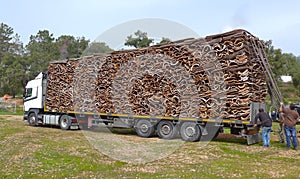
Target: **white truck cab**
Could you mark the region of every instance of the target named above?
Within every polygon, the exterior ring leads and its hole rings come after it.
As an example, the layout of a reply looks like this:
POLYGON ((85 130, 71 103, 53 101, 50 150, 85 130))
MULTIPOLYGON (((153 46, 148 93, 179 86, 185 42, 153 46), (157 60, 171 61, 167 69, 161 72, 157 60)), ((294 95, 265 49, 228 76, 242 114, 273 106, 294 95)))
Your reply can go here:
POLYGON ((25 88, 24 99, 24 111, 27 112, 31 109, 42 109, 44 100, 43 99, 43 83, 44 75, 45 75, 42 71, 36 78, 28 82, 25 88))

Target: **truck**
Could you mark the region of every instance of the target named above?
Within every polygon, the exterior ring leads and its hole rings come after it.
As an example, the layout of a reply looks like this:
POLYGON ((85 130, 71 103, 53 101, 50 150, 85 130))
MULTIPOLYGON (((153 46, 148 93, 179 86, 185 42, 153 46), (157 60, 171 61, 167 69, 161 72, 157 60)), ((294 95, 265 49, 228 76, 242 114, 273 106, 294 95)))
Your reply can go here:
POLYGON ((171 139, 178 135, 185 141, 196 141, 215 138, 225 127, 229 128, 232 134, 241 135, 247 139, 248 145, 260 141, 258 130, 253 127, 253 120, 260 107, 266 109, 266 95, 270 96, 273 107, 278 109, 282 98, 275 81, 265 53, 263 42, 246 30, 238 29, 229 32, 198 39, 185 39, 133 50, 116 51, 108 54, 99 54, 49 63, 48 72, 42 72, 34 79, 28 82, 24 94, 24 118, 31 126, 48 125, 55 125, 64 130, 73 129, 86 129, 90 127, 102 125, 106 127, 123 128, 134 128, 138 136, 146 138, 157 134, 161 139, 171 139))

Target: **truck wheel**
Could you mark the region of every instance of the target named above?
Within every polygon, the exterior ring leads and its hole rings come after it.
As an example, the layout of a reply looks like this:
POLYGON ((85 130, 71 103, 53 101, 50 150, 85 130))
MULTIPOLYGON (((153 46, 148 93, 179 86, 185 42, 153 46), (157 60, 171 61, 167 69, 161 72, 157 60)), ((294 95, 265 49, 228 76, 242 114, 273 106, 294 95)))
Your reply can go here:
POLYGON ((31 112, 28 117, 28 122, 30 126, 37 126, 37 119, 38 121, 37 116, 35 112, 31 112))
POLYGON ((138 135, 138 136, 146 138, 151 136, 154 135, 155 129, 154 131, 154 127, 149 120, 144 119, 140 119, 142 120, 139 120, 136 124, 135 128, 136 132, 138 135))
POLYGON ((70 128, 71 122, 70 117, 67 115, 62 115, 60 118, 60 123, 59 121, 60 127, 62 130, 68 130, 70 128))
POLYGON ((176 133, 176 128, 172 122, 171 121, 163 120, 161 121, 160 121, 157 127, 157 133, 160 138, 165 139, 170 139, 174 138, 174 137, 176 133))
POLYGON ((180 127, 180 134, 181 138, 185 141, 194 142, 194 141, 198 141, 200 140, 201 132, 199 126, 194 122, 183 122, 180 127))

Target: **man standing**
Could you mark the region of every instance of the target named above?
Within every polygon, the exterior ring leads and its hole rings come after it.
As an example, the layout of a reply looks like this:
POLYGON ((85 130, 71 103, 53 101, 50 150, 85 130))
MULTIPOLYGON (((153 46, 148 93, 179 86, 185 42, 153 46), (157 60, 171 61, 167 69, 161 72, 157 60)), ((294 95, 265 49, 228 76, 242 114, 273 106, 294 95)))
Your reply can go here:
POLYGON ((265 113, 263 108, 261 108, 260 107, 259 112, 255 117, 254 122, 254 127, 256 127, 259 119, 260 123, 261 121, 262 132, 263 146, 265 147, 269 147, 270 145, 270 134, 272 126, 272 121, 269 115, 266 112, 265 113))
POLYGON ((280 122, 284 124, 285 133, 286 137, 287 149, 290 149, 290 139, 292 135, 292 143, 294 147, 295 150, 297 150, 298 145, 296 133, 296 124, 299 118, 299 116, 298 112, 295 111, 295 106, 291 104, 290 107, 290 109, 283 108, 282 103, 280 107, 280 112, 284 113, 282 114, 281 115, 281 120, 280 122))

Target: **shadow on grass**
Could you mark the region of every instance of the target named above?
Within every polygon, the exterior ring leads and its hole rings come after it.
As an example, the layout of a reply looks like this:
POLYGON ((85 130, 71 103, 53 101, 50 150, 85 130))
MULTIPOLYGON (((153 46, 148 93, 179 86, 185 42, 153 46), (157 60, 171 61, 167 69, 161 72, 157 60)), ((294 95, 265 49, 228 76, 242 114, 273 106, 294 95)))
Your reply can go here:
MULTIPOLYGON (((137 133, 136 133, 134 128, 113 128, 102 126, 96 126, 98 127, 93 127, 88 129, 84 129, 84 131, 86 131, 98 133, 111 133, 116 135, 120 135, 133 136, 137 137, 137 133)), ((237 135, 230 134, 226 133, 220 133, 218 137, 212 140, 212 141, 224 143, 231 143, 243 145, 248 145, 247 143, 247 139, 245 138, 237 137, 237 135)), ((271 145, 278 148, 285 148, 285 144, 283 143, 278 142, 280 141, 271 140, 271 145)), ((41 125, 39 126, 31 126, 34 127, 40 127, 51 128, 59 130, 61 130, 59 126, 51 125, 41 125)), ((179 134, 177 135, 176 135, 174 139, 179 139, 181 138, 179 134)), ((151 137, 148 138, 156 138, 159 136, 155 135, 151 137)), ((255 145, 260 145, 263 143, 259 142, 261 143, 252 144, 255 145)), ((204 140, 199 142, 208 142, 204 140)), ((69 131, 73 131, 75 130, 71 130, 69 131)))
POLYGON ((247 145, 247 139, 243 138, 240 138, 236 136, 229 137, 225 137, 219 136, 217 138, 212 140, 212 141, 221 142, 228 143, 232 143, 244 145, 247 145))
POLYGON ((86 129, 84 129, 85 131, 96 132, 110 133, 118 135, 132 135, 136 136, 137 135, 134 129, 135 128, 114 128, 102 126, 100 127, 93 127, 86 129))

